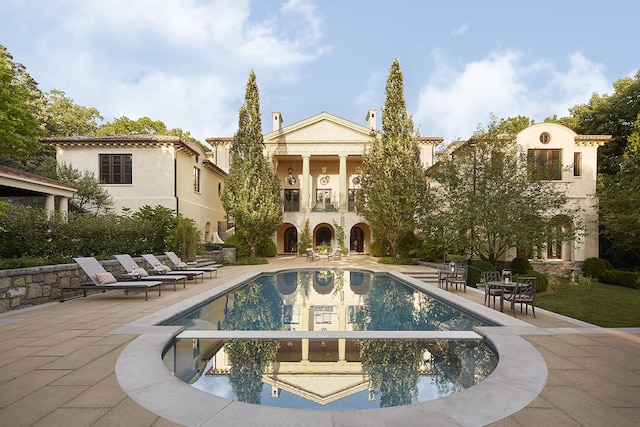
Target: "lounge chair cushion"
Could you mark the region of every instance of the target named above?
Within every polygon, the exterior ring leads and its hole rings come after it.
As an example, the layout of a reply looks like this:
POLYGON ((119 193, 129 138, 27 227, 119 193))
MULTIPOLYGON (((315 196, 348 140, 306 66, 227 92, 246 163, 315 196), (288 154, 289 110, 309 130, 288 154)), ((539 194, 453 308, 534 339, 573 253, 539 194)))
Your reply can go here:
POLYGON ((117 281, 117 280, 113 275, 112 273, 108 272, 100 272, 95 275, 96 279, 100 285, 105 285, 118 282, 117 281))
POLYGON ((134 269, 133 273, 138 275, 141 277, 145 277, 149 276, 148 272, 145 269, 141 268, 138 268, 134 269))
POLYGON ((175 265, 176 269, 180 270, 187 269, 188 267, 187 263, 186 263, 182 261, 175 265))

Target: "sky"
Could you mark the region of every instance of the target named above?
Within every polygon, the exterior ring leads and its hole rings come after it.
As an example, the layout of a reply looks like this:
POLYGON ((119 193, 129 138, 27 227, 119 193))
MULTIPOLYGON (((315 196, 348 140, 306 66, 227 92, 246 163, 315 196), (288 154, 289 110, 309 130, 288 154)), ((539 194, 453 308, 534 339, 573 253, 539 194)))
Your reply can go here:
POLYGON ((238 127, 238 111, 243 102, 249 73, 254 69, 259 90, 263 133, 272 131, 271 112, 281 112, 285 127, 325 111, 364 126, 368 110, 382 110, 390 66, 396 57, 401 63, 407 107, 421 136, 443 137, 445 146, 452 140, 468 139, 479 126, 488 124, 492 114, 499 118, 526 116, 538 122, 554 115, 568 116, 570 107, 588 102, 593 93, 612 94, 615 80, 634 76, 640 66, 636 27, 640 2, 625 0, 541 0, 533 2, 455 0, 446 2, 406 0, 162 0, 0 0, 0 42, 38 83, 41 91, 61 90, 78 105, 97 108, 106 122, 124 116, 136 121, 140 116, 162 121, 169 127, 188 131, 201 142, 210 137, 233 136, 238 127))

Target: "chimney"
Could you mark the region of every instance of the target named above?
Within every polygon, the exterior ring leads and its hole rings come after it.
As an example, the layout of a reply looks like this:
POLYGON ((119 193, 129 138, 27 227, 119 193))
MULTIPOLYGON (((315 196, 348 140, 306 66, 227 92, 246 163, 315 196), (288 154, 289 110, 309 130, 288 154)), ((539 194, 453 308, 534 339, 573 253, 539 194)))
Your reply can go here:
POLYGON ((278 112, 272 112, 273 120, 273 131, 276 131, 281 129, 283 120, 282 115, 278 112))
POLYGON ((377 117, 376 119, 377 110, 369 110, 368 112, 365 120, 367 121, 369 129, 372 130, 376 130, 377 117))

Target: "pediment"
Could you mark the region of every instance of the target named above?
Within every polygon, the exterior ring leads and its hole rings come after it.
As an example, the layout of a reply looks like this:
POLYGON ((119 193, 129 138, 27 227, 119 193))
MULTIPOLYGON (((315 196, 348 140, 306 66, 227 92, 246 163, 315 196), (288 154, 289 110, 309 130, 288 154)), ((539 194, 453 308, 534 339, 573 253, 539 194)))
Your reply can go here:
POLYGON ((300 122, 295 123, 291 125, 265 135, 264 140, 264 144, 298 143, 315 142, 321 141, 326 143, 357 142, 367 143, 371 141, 370 131, 369 128, 357 124, 326 113, 322 113, 300 122))

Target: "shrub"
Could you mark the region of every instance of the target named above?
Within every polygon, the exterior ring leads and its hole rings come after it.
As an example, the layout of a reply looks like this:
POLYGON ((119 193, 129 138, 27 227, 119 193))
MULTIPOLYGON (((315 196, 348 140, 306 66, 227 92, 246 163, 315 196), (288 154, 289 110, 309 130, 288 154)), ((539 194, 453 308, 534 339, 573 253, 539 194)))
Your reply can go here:
POLYGON ((241 258, 248 258, 251 252, 248 244, 246 240, 241 238, 238 234, 233 234, 227 238, 226 243, 231 245, 236 248, 236 258, 240 259, 241 258))
POLYGON ((536 292, 545 292, 548 287, 548 281, 547 276, 543 273, 532 270, 528 270, 519 275, 522 276, 532 276, 536 277, 536 292))
POLYGON ((631 288, 640 289, 640 272, 623 271, 611 269, 602 272, 602 276, 601 280, 605 283, 617 285, 631 288))
POLYGON ((302 231, 299 236, 298 245, 298 251, 299 255, 304 255, 307 249, 312 247, 313 242, 313 238, 311 233, 310 224, 309 220, 307 219, 304 227, 302 231))
POLYGON ((467 285, 472 287, 476 287, 476 284, 480 283, 481 275, 481 271, 494 271, 495 267, 490 263, 486 261, 479 260, 471 263, 468 270, 467 277, 467 285))
POLYGON ((413 232, 409 232, 400 239, 398 246, 398 254, 403 258, 410 258, 414 249, 421 247, 421 239, 413 232))
POLYGON ((599 258, 594 257, 590 258, 587 258, 584 263, 583 270, 585 275, 601 280, 605 271, 609 270, 613 270, 615 268, 607 260, 599 258))
POLYGON ((258 256, 269 257, 275 257, 277 254, 277 247, 275 243, 271 240, 270 239, 260 243, 260 244, 258 248, 258 256))
POLYGON ((512 259, 509 265, 509 269, 511 270, 513 274, 521 274, 528 271, 532 271, 533 269, 528 259, 521 257, 517 257, 512 259))
POLYGON ((383 257, 387 255, 388 251, 388 245, 383 240, 379 239, 375 241, 370 245, 370 252, 371 256, 378 257, 383 257))
POLYGON ((412 258, 404 257, 399 257, 395 258, 389 257, 381 257, 378 261, 378 263, 383 264, 407 265, 415 265, 416 263, 412 258))

